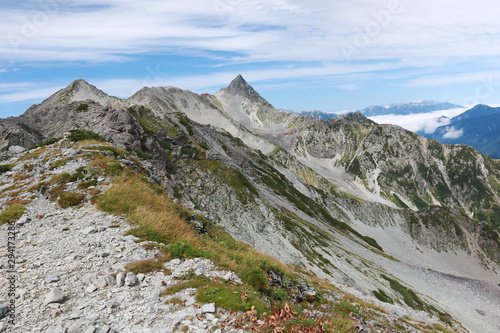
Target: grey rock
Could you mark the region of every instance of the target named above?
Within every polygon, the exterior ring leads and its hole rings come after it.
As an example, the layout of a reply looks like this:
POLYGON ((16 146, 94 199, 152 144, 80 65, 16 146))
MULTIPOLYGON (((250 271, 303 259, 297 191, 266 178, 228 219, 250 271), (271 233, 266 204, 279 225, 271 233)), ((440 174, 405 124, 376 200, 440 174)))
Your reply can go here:
POLYGON ((174 265, 178 265, 182 262, 181 261, 180 259, 172 259, 169 263, 169 264, 174 265))
POLYGON ((125 274, 123 272, 119 272, 116 276, 116 285, 118 285, 120 287, 124 286, 125 282, 125 274))
POLYGON ((31 222, 31 218, 29 217, 25 214, 25 216, 24 214, 21 218, 20 217, 16 223, 17 225, 21 226, 26 224, 30 222, 31 222))
POLYGON ((144 281, 145 277, 145 275, 141 273, 139 274, 137 274, 137 278, 139 282, 140 282, 144 281))
POLYGON ((371 329, 368 327, 361 325, 360 325, 356 326, 356 328, 357 332, 364 333, 371 333, 371 329))
POLYGON ((48 283, 54 283, 60 281, 60 280, 59 276, 55 275, 48 275, 45 277, 45 281, 48 283))
POLYGON ((115 277, 112 276, 112 275, 108 275, 104 277, 105 280, 108 286, 112 286, 114 285, 116 281, 115 277))
POLYGON ((97 290, 97 288, 94 284, 90 284, 86 289, 86 292, 91 293, 97 290))
POLYGON ((98 229, 92 226, 90 227, 88 227, 82 230, 82 233, 85 234, 93 234, 98 232, 98 229))
POLYGON ((75 320, 81 318, 81 316, 77 314, 71 314, 69 315, 62 320, 75 320))
POLYGON ((24 152, 26 149, 24 147, 15 145, 14 146, 10 146, 8 149, 8 152, 11 154, 18 154, 24 152))
POLYGON ((6 317, 7 317, 8 313, 9 313, 9 309, 7 304, 0 304, 0 320, 6 317))
POLYGON ((56 326, 53 326, 48 328, 45 332, 46 333, 67 333, 67 328, 60 325, 56 326))
POLYGON ((210 303, 202 306, 200 310, 202 314, 203 313, 214 313, 216 311, 214 303, 210 303))
POLYGON ((139 282, 139 281, 136 275, 132 272, 128 272, 125 278, 125 285, 128 286, 134 286, 138 284, 139 282))
POLYGON ((64 301, 65 297, 65 295, 63 291, 57 288, 52 288, 49 292, 45 297, 45 299, 44 304, 57 303, 64 301))
POLYGON ((98 288, 103 288, 107 286, 107 282, 105 278, 101 277, 94 279, 93 284, 98 288))

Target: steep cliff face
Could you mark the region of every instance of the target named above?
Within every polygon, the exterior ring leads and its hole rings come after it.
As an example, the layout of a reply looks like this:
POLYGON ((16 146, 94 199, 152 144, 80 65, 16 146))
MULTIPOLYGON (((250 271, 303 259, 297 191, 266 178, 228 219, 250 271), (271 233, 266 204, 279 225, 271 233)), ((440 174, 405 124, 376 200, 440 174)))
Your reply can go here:
POLYGON ((499 205, 500 169, 498 161, 482 156, 470 147, 441 145, 437 141, 425 139, 398 127, 378 125, 357 113, 324 121, 276 110, 239 75, 231 84, 214 95, 202 96, 174 87, 145 88, 126 100, 114 98, 79 80, 19 117, 0 120, 0 147, 5 155, 12 146, 28 147, 77 129, 90 130, 147 161, 150 173, 172 196, 190 207, 203 212, 237 238, 286 262, 305 267, 320 277, 349 284, 366 293, 383 290, 404 304, 403 298, 386 277, 392 274, 420 292, 436 299, 436 306, 447 310, 471 328, 482 320, 492 324, 500 318, 493 311, 497 294, 485 296, 491 303, 486 320, 479 312, 470 313, 470 306, 481 307, 483 299, 473 299, 477 289, 466 291, 459 288, 444 296, 436 286, 446 282, 460 287, 462 277, 490 287, 498 277, 500 245, 498 233, 490 224, 499 205), (488 217, 485 223, 479 222, 477 216, 488 217))

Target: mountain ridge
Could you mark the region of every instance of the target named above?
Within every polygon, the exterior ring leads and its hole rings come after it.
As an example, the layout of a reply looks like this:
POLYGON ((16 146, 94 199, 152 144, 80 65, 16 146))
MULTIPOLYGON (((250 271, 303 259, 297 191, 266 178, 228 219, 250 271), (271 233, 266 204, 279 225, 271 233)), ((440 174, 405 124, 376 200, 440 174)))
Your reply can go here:
MULTIPOLYGON (((235 237, 283 260, 306 267, 322 278, 348 283, 366 294, 380 289, 389 292, 388 282, 377 271, 390 272, 432 297, 440 296, 438 303, 471 327, 479 327, 482 316, 469 313, 470 308, 452 291, 444 297, 439 290, 414 279, 413 275, 451 283, 453 276, 491 283, 498 274, 499 252, 498 232, 487 222, 496 214, 500 169, 498 163, 465 146, 447 146, 418 136, 399 127, 377 125, 358 113, 326 121, 291 114, 277 110, 264 100, 256 97, 241 76, 230 91, 222 89, 214 95, 204 96, 173 87, 149 88, 127 100, 100 97, 105 105, 87 100, 73 100, 74 96, 83 99, 91 96, 77 93, 63 102, 50 98, 23 117, 0 120, 0 148, 6 155, 11 147, 26 147, 76 129, 95 131, 109 141, 148 161, 155 178, 171 194, 189 207, 203 210, 235 237), (359 273, 364 263, 370 267, 366 276, 359 273), (344 261, 345 249, 355 254, 344 261), (438 273, 427 272, 427 267, 438 273)), ((495 315, 488 312, 487 323, 495 322, 495 315)))

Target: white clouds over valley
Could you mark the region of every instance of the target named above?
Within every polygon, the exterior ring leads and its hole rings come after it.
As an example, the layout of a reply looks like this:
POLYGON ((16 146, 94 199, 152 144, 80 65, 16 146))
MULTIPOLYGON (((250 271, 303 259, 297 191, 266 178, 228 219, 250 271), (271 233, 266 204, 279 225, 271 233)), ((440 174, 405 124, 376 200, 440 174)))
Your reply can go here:
MULTIPOLYGON (((370 117, 368 118, 380 124, 392 124, 397 125, 414 132, 422 131, 428 134, 433 133, 438 127, 448 125, 450 119, 468 110, 468 108, 460 108, 456 109, 453 109, 429 112, 430 113, 403 115, 387 115, 370 117)), ((449 135, 451 136, 461 134, 455 130, 451 130, 449 135)))

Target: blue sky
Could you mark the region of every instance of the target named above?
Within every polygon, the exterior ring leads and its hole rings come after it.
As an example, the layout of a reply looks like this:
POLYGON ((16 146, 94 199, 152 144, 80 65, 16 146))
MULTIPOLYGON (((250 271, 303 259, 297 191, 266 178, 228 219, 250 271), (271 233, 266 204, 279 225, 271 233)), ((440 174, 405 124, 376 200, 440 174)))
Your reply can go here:
POLYGON ((108 93, 120 97, 128 97, 144 86, 174 86, 200 93, 214 93, 240 74, 276 107, 297 111, 318 109, 326 112, 362 108, 369 105, 428 99, 471 105, 500 103, 500 7, 492 0, 461 1, 451 0, 334 0, 190 0, 182 1, 160 0, 13 0, 0 2, 0 117, 19 115, 31 105, 40 102, 75 79, 82 78, 108 93))

